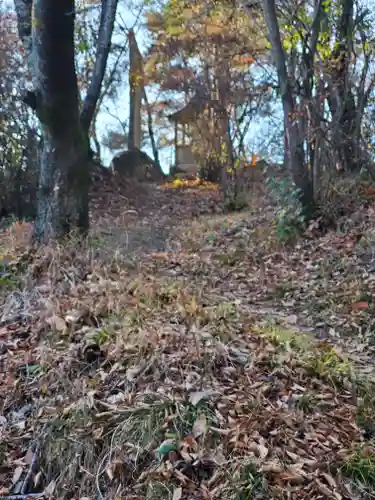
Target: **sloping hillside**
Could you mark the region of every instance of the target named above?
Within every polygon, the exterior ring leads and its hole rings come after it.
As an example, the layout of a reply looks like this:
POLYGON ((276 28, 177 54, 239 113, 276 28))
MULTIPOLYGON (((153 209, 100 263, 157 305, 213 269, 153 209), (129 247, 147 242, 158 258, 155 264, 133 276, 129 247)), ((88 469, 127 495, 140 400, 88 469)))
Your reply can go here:
POLYGON ((3 256, 0 355, 2 382, 0 386, 0 498, 113 499, 181 500, 206 499, 371 499, 375 481, 375 404, 373 380, 373 278, 370 259, 373 239, 373 206, 361 211, 345 233, 314 237, 311 231, 293 247, 284 247, 276 240, 273 208, 262 198, 253 201, 246 212, 224 215, 222 198, 214 186, 193 184, 191 188, 115 186, 110 179, 94 188, 92 210, 93 229, 89 239, 83 243, 73 238, 65 244, 29 253, 20 227, 5 233, 1 239, 3 256))

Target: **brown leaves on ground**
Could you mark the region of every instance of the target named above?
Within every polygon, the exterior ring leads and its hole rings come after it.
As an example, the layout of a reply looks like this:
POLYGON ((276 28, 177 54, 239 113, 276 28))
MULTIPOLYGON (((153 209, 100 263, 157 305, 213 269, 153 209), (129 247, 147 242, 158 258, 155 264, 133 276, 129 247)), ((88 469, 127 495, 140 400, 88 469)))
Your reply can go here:
MULTIPOLYGON (((95 228, 90 240, 42 249, 28 261, 23 256, 13 255, 14 266, 4 265, 6 272, 0 335, 0 366, 3 382, 0 386, 0 496, 38 494, 43 498, 180 500, 207 499, 340 499, 369 498, 375 474, 373 385, 370 380, 356 377, 352 360, 366 372, 366 356, 371 356, 370 333, 373 282, 370 272, 360 264, 363 255, 358 232, 368 235, 370 224, 363 219, 341 236, 329 234, 319 239, 302 240, 296 248, 282 249, 274 240, 272 226, 273 209, 260 200, 250 213, 192 219, 195 215, 222 211, 222 203, 216 190, 183 191, 149 188, 147 202, 142 208, 129 200, 109 214, 94 210, 95 228), (125 245, 120 236, 121 228, 129 232, 147 228, 163 229, 164 246, 157 248, 151 239, 143 239, 137 246, 125 245), (340 349, 343 334, 355 331, 356 342, 345 336, 346 351, 340 349), (310 331, 324 330, 324 340, 317 343, 310 331), (105 231, 98 223, 106 217, 105 231)), ((4 253, 9 253, 9 240, 3 239, 4 253)))

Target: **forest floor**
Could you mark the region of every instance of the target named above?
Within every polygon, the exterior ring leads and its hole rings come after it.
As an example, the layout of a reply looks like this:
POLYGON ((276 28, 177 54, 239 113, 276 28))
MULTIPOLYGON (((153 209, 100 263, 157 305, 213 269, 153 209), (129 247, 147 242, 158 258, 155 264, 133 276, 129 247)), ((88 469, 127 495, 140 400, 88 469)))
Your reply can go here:
POLYGON ((109 179, 93 191, 92 233, 85 243, 75 240, 29 253, 23 225, 15 226, 1 236, 0 383, 0 498, 45 498, 87 500, 136 500, 365 499, 374 498, 375 476, 375 273, 371 266, 375 243, 375 207, 370 204, 342 221, 341 229, 316 237, 311 230, 292 246, 280 245, 275 232, 275 212, 266 197, 257 196, 242 213, 225 214, 220 194, 211 184, 181 189, 166 187, 115 186, 109 179))

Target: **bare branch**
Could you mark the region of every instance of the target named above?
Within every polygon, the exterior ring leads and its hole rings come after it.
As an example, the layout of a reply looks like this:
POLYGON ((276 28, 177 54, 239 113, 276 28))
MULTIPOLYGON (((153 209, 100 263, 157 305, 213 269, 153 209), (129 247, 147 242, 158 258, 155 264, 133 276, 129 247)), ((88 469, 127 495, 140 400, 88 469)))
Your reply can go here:
POLYGON ((84 130, 88 131, 91 123, 100 94, 101 86, 104 76, 111 45, 111 41, 115 20, 118 0, 102 0, 102 6, 98 42, 92 80, 91 80, 83 106, 81 116, 81 123, 84 130))
POLYGON ((276 13, 275 2, 274 0, 263 0, 263 7, 268 29, 270 41, 274 55, 274 60, 278 75, 281 94, 284 95, 288 92, 288 78, 286 66, 286 59, 284 50, 282 46, 279 27, 276 13))
POLYGON ((19 37, 22 42, 27 60, 27 66, 31 79, 32 91, 30 88, 23 99, 23 101, 32 108, 31 109, 36 110, 37 102, 37 95, 36 93, 37 87, 35 65, 35 52, 33 46, 32 14, 33 6, 33 0, 14 0, 14 3, 17 16, 17 24, 19 37))
POLYGON ((311 24, 311 30, 310 28, 311 35, 309 47, 310 51, 310 58, 313 58, 316 51, 318 39, 319 39, 322 11, 323 11, 322 6, 322 0, 317 0, 315 7, 314 13, 313 20, 311 24))

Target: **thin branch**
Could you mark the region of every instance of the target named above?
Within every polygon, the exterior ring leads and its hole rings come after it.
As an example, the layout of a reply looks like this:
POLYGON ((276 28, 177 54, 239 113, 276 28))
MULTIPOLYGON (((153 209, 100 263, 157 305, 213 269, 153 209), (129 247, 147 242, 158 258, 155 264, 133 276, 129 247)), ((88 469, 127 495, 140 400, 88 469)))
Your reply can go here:
POLYGON ((288 76, 287 72, 285 52, 282 45, 280 34, 278 21, 276 13, 274 0, 263 0, 263 7, 269 34, 270 41, 274 55, 274 60, 278 75, 281 94, 284 95, 288 92, 288 76))
POLYGON ((32 18, 33 0, 14 0, 14 2, 17 18, 17 26, 19 37, 22 43, 26 57, 28 71, 31 78, 32 89, 28 91, 23 99, 24 102, 31 107, 31 109, 36 110, 37 102, 36 90, 37 88, 37 82, 35 81, 36 73, 34 70, 35 64, 35 55, 33 47, 32 18))

